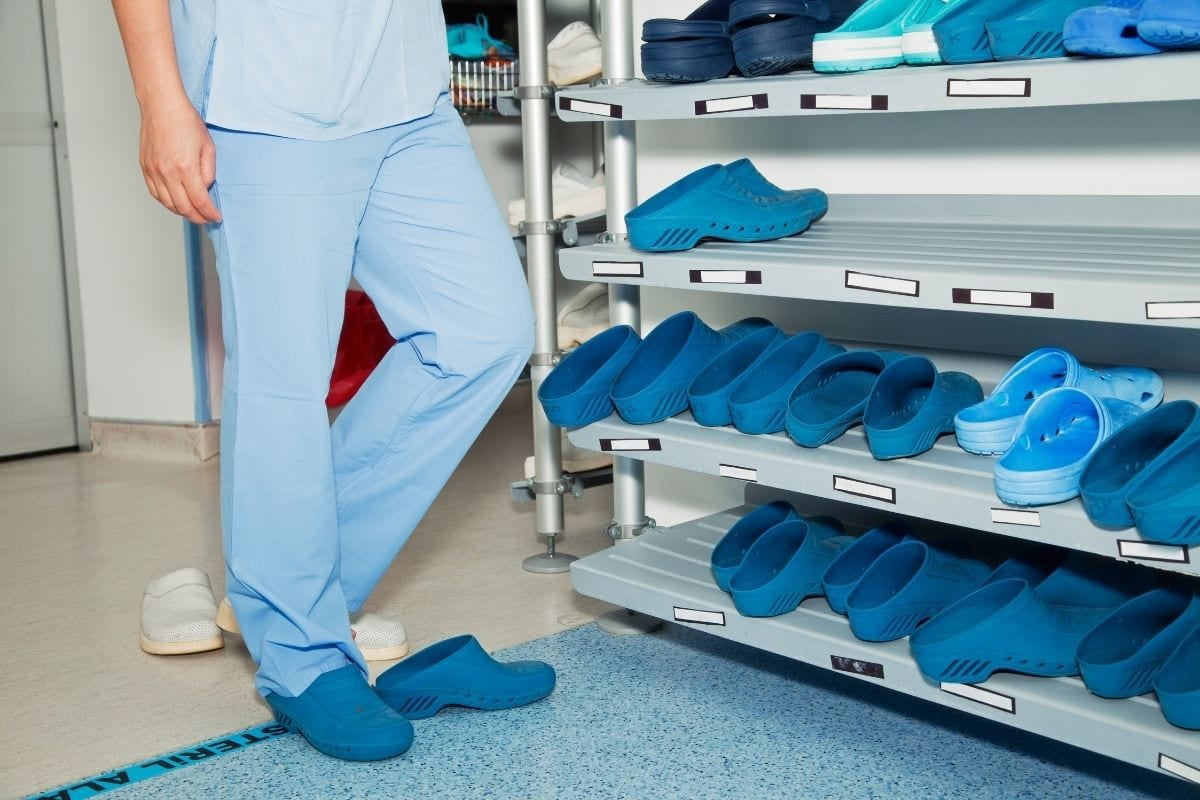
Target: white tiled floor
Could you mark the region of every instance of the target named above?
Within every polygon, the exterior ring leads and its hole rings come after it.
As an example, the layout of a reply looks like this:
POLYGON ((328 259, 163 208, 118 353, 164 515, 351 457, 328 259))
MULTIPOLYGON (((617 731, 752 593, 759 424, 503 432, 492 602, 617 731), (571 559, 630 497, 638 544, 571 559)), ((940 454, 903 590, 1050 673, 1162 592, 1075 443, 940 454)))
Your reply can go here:
MULTIPOLYGON (((228 636, 226 649, 207 654, 165 658, 146 655, 137 646, 141 589, 150 579, 185 565, 207 569, 219 594, 223 583, 217 507, 218 465, 138 462, 71 453, 0 464, 0 626, 5 642, 0 658, 0 797, 16 796, 265 720, 269 715, 251 687, 252 665, 238 638, 228 636)), ((520 560, 543 546, 533 532, 533 506, 512 503, 506 484, 521 477, 523 459, 530 450, 528 386, 519 386, 489 426, 382 582, 367 608, 399 616, 406 623, 413 649, 466 630, 475 633, 489 650, 504 647, 583 624, 608 607, 573 593, 567 575, 535 575, 521 571, 520 560)), ((561 550, 583 556, 607 545, 604 527, 611 516, 611 488, 605 485, 567 503, 567 535, 561 538, 561 550)))

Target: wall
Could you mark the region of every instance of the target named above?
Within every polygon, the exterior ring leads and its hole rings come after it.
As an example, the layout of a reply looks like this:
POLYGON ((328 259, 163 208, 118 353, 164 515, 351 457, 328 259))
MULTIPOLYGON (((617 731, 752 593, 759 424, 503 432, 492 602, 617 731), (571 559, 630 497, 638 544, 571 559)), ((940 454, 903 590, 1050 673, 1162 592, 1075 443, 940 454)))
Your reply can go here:
POLYGON ((107 2, 58 3, 58 47, 61 58, 67 148, 71 180, 87 374, 88 416, 95 418, 159 421, 193 421, 194 396, 181 220, 166 212, 148 195, 138 165, 139 115, 112 10, 107 2))
MULTIPOLYGON (((679 122, 642 123, 638 125, 639 197, 644 199, 687 172, 705 164, 749 156, 771 180, 784 187, 819 186, 832 195, 842 193, 1200 195, 1194 176, 1200 175, 1200 102, 1165 104, 919 114, 703 121, 687 123, 687 137, 679 137, 679 122)), ((790 331, 814 326, 830 332, 860 326, 852 306, 647 289, 643 293, 643 322, 646 328, 679 309, 692 308, 714 325, 754 314, 766 315, 790 331)), ((742 487, 733 482, 647 465, 648 513, 662 524, 672 524, 739 503, 742 487)), ((980 319, 964 322, 962 315, 892 314, 873 309, 867 315, 889 322, 896 336, 915 335, 917 329, 945 331, 947 336, 984 338, 980 319)), ((635 32, 649 16, 680 18, 696 6, 689 0, 635 1, 635 32)), ((1090 346, 1100 359, 1103 349, 1081 340, 1085 336, 1110 343, 1127 334, 1099 325, 1084 332, 1064 326, 1045 326, 1043 333, 1059 337, 1079 335, 1081 350, 1090 346)))

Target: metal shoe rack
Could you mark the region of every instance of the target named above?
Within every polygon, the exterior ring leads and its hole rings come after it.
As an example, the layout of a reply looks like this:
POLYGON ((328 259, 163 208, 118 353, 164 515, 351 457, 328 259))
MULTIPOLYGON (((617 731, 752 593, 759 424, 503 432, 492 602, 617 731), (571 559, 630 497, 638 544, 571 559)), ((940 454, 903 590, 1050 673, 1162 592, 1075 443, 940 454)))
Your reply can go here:
MULTIPOLYGON (((751 80, 733 78, 692 85, 649 84, 634 79, 632 1, 603 0, 604 79, 597 86, 560 90, 555 101, 560 119, 603 123, 608 187, 607 230, 594 245, 561 251, 560 268, 568 278, 610 283, 612 324, 640 325, 640 286, 652 286, 794 299, 897 320, 900 313, 939 314, 1016 337, 1023 326, 1045 325, 1083 337, 1103 327, 1114 343, 1142 338, 1171 356, 1164 371, 1168 397, 1200 400, 1200 197, 834 196, 830 216, 799 237, 755 245, 709 243, 686 253, 637 253, 626 242, 624 214, 637 203, 635 135, 637 121, 858 113, 866 126, 874 116, 906 112, 1192 101, 1200 99, 1200 53, 1089 61, 1065 60, 912 68, 836 76, 805 73, 751 80)), ((1006 508, 994 495, 990 460, 962 452, 949 437, 921 458, 877 463, 856 432, 814 451, 796 447, 783 435, 750 437, 728 428, 702 428, 686 414, 654 425, 633 427, 615 416, 569 433, 575 445, 615 454, 614 547, 573 564, 573 582, 580 592, 656 618, 674 621, 1200 784, 1200 733, 1173 727, 1162 718, 1152 694, 1128 700, 1097 699, 1076 679, 1042 679, 1002 672, 980 685, 938 685, 920 674, 904 641, 880 645, 860 642, 822 600, 809 600, 793 613, 770 619, 743 618, 713 582, 707 565, 713 545, 750 505, 670 528, 656 528, 645 512, 644 463, 650 462, 743 482, 748 505, 784 496, 808 513, 831 513, 862 528, 901 515, 937 532, 1002 543, 1005 537, 1086 551, 1164 571, 1163 580, 1200 577, 1200 550, 1149 543, 1135 531, 1106 531, 1091 524, 1078 501, 1035 509, 1006 508)), ((960 342, 958 352, 903 347, 932 355, 943 368, 964 368, 992 385, 1014 358, 979 354, 960 342)))

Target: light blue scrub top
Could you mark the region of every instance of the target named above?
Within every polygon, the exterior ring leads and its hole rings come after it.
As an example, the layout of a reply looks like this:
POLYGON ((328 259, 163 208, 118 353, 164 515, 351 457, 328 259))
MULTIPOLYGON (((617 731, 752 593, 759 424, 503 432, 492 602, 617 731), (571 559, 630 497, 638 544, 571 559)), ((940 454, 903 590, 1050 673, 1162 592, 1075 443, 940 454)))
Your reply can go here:
POLYGON ((172 22, 181 76, 188 96, 207 123, 224 128, 312 140, 336 139, 405 122, 429 114, 450 83, 445 25, 439 0, 170 0, 172 22))

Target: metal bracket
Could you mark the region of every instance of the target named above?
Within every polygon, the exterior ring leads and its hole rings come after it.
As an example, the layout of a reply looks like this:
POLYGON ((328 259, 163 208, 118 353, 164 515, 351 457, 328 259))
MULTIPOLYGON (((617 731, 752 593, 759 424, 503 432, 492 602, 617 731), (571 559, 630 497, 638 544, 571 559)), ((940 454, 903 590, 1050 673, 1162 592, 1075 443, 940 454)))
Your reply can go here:
POLYGON ((533 353, 528 362, 531 366, 547 366, 552 367, 556 366, 562 361, 565 356, 562 351, 558 351, 551 353, 533 353))
POLYGON ((620 233, 609 231, 605 231, 597 235, 596 240, 596 244, 615 244, 628 240, 628 235, 625 233, 620 233))
POLYGON ((526 220, 518 224, 518 230, 521 235, 536 234, 554 235, 563 229, 561 220, 537 221, 530 221, 526 220))
POLYGON ((607 86, 618 85, 630 82, 636 79, 630 78, 622 78, 603 77, 592 80, 589 85, 594 87, 599 86, 607 86))
POLYGON ((520 100, 536 99, 535 100, 549 99, 553 97, 555 89, 554 85, 540 85, 518 86, 513 91, 513 95, 520 100))
POLYGON ((529 502, 535 500, 538 495, 561 495, 570 494, 577 499, 583 498, 584 490, 583 478, 565 473, 558 481, 542 482, 531 479, 517 481, 510 483, 510 492, 514 501, 519 502, 529 502))
POLYGON ((637 537, 648 530, 653 530, 657 528, 657 523, 653 518, 647 517, 640 523, 629 525, 619 523, 614 519, 607 528, 608 535, 614 540, 619 540, 637 537))

